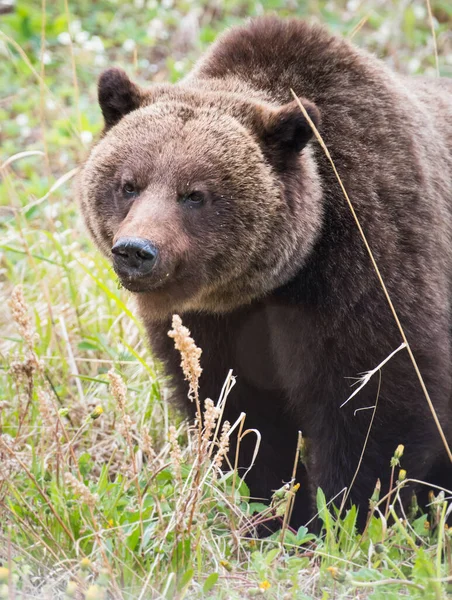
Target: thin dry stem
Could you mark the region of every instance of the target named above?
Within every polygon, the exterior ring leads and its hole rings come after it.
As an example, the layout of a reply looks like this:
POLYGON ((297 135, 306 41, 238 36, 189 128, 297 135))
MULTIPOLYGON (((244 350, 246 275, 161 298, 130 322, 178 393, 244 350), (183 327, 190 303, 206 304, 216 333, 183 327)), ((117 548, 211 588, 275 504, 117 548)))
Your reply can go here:
POLYGON ((430 0, 426 0, 427 7, 430 27, 431 29, 433 45, 434 49, 435 63, 437 77, 440 76, 438 52, 436 35, 434 25, 432 10, 430 0))

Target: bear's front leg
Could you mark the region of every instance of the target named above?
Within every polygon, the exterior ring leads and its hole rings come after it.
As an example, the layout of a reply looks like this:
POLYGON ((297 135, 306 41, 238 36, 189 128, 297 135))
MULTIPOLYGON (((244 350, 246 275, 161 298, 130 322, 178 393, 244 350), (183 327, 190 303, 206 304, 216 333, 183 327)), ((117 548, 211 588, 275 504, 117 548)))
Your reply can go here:
MULTIPOLYGON (((406 511, 413 494, 430 489, 426 483, 442 485, 446 469, 440 469, 438 474, 433 471, 435 465, 444 452, 441 442, 432 420, 427 413, 423 418, 413 414, 401 416, 395 404, 394 413, 383 406, 385 399, 381 397, 382 406, 378 407, 367 439, 371 417, 367 424, 364 418, 360 421, 350 415, 329 419, 329 425, 317 430, 311 440, 308 461, 308 470, 312 495, 315 496, 319 487, 324 491, 327 501, 340 507, 346 498, 345 509, 355 504, 359 510, 357 524, 360 531, 364 528, 368 517, 369 501, 378 482, 380 486, 380 499, 385 498, 388 493, 395 488, 401 467, 405 470, 410 478, 426 482, 425 487, 407 483, 399 492, 401 503, 406 511), (392 469, 391 461, 399 445, 403 446, 403 453, 400 458, 400 462, 392 469)), ((395 493, 391 497, 397 512, 401 511, 400 503, 395 501, 395 493)), ((384 512, 386 504, 385 499, 380 508, 384 512)))

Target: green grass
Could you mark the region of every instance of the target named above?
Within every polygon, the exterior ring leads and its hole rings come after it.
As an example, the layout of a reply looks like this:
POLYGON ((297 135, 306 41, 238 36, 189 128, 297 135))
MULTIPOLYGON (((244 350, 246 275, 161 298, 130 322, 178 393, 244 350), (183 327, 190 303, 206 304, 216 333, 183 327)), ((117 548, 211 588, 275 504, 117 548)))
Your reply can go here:
MULTIPOLYGON (((263 541, 253 537, 253 524, 269 517, 269 509, 249 498, 246 486, 224 463, 223 475, 213 467, 221 432, 196 447, 199 431, 183 422, 166 401, 165 383, 147 349, 141 325, 134 316, 133 300, 117 286, 111 268, 89 241, 71 187, 70 176, 101 129, 101 115, 96 103, 96 78, 104 67, 118 63, 140 82, 179 79, 222 29, 266 10, 320 21, 373 51, 403 72, 435 74, 435 58, 427 9, 423 2, 336 2, 251 1, 82 1, 66 3, 47 0, 46 4, 19 1, 15 13, 0 16, 0 166, 0 204, 0 361, 0 598, 212 598, 228 600, 263 596, 272 599, 343 598, 445 598, 452 571, 451 538, 445 522, 446 500, 438 490, 427 516, 413 510, 408 519, 391 522, 385 499, 372 498, 373 515, 363 536, 355 533, 355 509, 338 515, 319 492, 317 504, 325 525, 318 539, 303 529, 280 532, 263 541), (127 386, 124 401, 110 390, 109 369, 121 375, 127 386), (16 321, 8 304, 16 286, 21 285, 26 308, 16 291, 16 321)), ((452 76, 451 22, 452 6, 445 0, 432 3, 441 75, 452 76)), ((284 520, 292 494, 290 489, 275 494, 273 510, 284 520)), ((390 506, 396 506, 401 483, 396 485, 390 506)), ((397 480, 400 465, 389 467, 397 480)))

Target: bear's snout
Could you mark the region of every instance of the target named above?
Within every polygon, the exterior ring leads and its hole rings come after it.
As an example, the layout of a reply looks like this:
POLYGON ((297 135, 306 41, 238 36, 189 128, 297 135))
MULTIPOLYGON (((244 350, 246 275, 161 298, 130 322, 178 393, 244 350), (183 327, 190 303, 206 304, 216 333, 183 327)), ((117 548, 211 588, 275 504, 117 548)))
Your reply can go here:
POLYGON ((148 239, 137 237, 120 237, 112 247, 113 261, 115 270, 119 277, 127 280, 134 279, 139 279, 150 274, 153 269, 158 257, 158 250, 148 239))

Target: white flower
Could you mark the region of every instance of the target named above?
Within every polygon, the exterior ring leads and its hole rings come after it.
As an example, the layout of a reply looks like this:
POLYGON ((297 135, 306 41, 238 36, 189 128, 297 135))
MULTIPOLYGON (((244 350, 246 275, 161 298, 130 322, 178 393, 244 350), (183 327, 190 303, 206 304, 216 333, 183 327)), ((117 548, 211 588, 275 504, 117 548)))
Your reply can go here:
POLYGON ((93 36, 91 39, 86 41, 84 45, 84 47, 86 50, 94 52, 98 54, 104 52, 104 46, 102 41, 100 37, 98 36, 93 36))
POLYGON ((410 73, 414 73, 418 72, 421 65, 421 60, 417 57, 413 57, 408 61, 408 65, 407 66, 410 73))
POLYGON ((57 217, 58 213, 58 209, 57 205, 53 204, 48 204, 44 207, 43 211, 44 215, 48 218, 53 219, 57 217))
POLYGON ((389 39, 391 36, 391 26, 388 22, 384 22, 379 29, 375 32, 374 37, 374 38, 377 42, 377 43, 382 45, 386 44, 389 39))
POLYGON ((81 30, 81 25, 82 27, 81 21, 76 19, 71 22, 70 25, 69 29, 71 34, 74 35, 80 32, 81 30))
POLYGON ((164 24, 163 23, 160 19, 156 18, 151 20, 147 29, 147 34, 150 39, 158 37, 164 28, 164 24))
POLYGON ((42 53, 42 55, 41 59, 44 65, 47 65, 52 63, 52 56, 50 51, 46 50, 42 53))
POLYGON ((412 8, 414 14, 416 18, 420 20, 424 20, 426 16, 426 11, 427 13, 425 6, 419 4, 415 4, 412 8))
POLYGON ((353 12, 354 12, 358 9, 361 2, 359 1, 361 0, 348 0, 347 4, 346 6, 348 11, 353 12))
POLYGON ((23 127, 27 125, 29 120, 27 115, 22 113, 23 114, 18 114, 16 117, 16 123, 21 127, 23 127))
POLYGON ((90 144, 93 138, 92 132, 85 130, 80 133, 80 137, 83 144, 86 145, 90 144))
POLYGON ((94 59, 94 63, 96 67, 97 66, 101 67, 105 66, 107 61, 106 60, 105 56, 102 54, 97 54, 94 59))
POLYGON ((83 45, 89 40, 89 33, 86 31, 80 31, 75 34, 75 40, 78 44, 83 45))
POLYGON ((61 32, 57 37, 58 42, 63 45, 69 45, 71 42, 71 37, 69 33, 70 32, 61 32))
POLYGON ((126 39, 123 44, 123 49, 127 52, 133 52, 136 46, 136 42, 132 39, 126 39))

